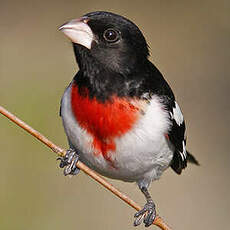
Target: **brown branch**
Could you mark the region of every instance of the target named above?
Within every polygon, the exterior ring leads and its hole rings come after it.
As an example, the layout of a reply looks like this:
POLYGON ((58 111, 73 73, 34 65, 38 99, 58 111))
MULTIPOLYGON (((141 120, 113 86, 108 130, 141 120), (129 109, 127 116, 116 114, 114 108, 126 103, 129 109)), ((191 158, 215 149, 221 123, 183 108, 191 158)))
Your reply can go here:
MULTIPOLYGON (((14 115, 1 106, 0 107, 0 113, 2 114, 22 128, 35 137, 50 148, 56 153, 60 156, 64 156, 66 153, 66 151, 53 143, 43 135, 31 127, 14 115)), ((110 191, 129 205, 138 211, 142 208, 135 202, 127 196, 125 195, 117 189, 111 184, 99 175, 94 171, 86 166, 86 165, 79 161, 78 161, 76 165, 76 166, 103 186, 110 191)), ((153 224, 159 227, 163 230, 170 230, 172 229, 166 225, 168 224, 164 223, 164 222, 160 216, 157 216, 154 221, 153 224)))

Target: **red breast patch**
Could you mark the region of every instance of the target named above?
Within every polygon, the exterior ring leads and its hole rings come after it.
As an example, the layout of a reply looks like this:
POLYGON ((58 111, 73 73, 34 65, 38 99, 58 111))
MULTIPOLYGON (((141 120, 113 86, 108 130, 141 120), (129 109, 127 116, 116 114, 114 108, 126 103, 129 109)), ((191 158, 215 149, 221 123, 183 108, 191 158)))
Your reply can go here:
POLYGON ((93 145, 96 151, 95 154, 102 154, 106 160, 111 161, 107 153, 116 149, 114 138, 124 135, 128 131, 130 130, 137 120, 139 115, 139 108, 135 105, 139 103, 132 103, 128 100, 123 98, 115 97, 115 96, 109 101, 104 103, 100 102, 94 98, 89 98, 87 89, 84 90, 85 93, 79 94, 78 86, 75 84, 72 85, 71 99, 71 103, 73 112, 76 119, 81 127, 88 131, 92 135, 93 139, 93 145))

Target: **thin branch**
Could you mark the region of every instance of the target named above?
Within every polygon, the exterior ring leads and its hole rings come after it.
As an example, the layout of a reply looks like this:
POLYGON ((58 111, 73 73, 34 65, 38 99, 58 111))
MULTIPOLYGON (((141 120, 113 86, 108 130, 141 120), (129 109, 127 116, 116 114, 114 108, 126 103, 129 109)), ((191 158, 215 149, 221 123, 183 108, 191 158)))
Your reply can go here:
MULTIPOLYGON (((62 157, 66 154, 66 151, 52 142, 43 135, 34 129, 14 115, 1 106, 0 107, 0 113, 22 128, 35 137, 50 148, 57 154, 62 157)), ((76 166, 103 186, 125 202, 132 207, 138 211, 142 208, 135 202, 117 189, 111 184, 94 171, 81 162, 79 160, 76 165, 76 166)), ((153 224, 159 227, 163 230, 171 230, 171 228, 164 222, 160 216, 157 216, 154 221, 153 224)))

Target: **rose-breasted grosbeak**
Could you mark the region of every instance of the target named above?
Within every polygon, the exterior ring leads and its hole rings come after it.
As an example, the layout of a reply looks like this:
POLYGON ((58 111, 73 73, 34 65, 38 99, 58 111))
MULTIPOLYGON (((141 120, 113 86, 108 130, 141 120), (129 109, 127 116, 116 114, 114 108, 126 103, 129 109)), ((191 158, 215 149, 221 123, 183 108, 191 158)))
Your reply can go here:
POLYGON ((147 44, 143 35, 136 25, 124 17, 108 12, 93 12, 85 15, 79 19, 72 20, 58 28, 72 41, 79 70, 70 84, 65 91, 61 103, 61 115, 70 146, 68 153, 61 161, 60 166, 65 167, 64 174, 77 174, 79 170, 75 165, 78 159, 104 176, 129 182, 136 182, 146 198, 147 202, 143 209, 135 214, 134 225, 139 225, 144 218, 145 227, 151 225, 156 215, 154 203, 147 189, 152 181, 158 179, 169 166, 178 174, 187 166, 187 159, 194 163, 198 163, 193 156, 186 151, 185 121, 172 91, 160 72, 148 59, 149 53, 147 44))

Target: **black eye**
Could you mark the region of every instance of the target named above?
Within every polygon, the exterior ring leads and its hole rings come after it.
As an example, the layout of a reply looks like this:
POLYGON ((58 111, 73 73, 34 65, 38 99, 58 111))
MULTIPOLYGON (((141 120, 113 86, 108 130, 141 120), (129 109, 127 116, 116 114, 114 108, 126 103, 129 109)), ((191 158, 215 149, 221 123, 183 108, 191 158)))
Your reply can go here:
POLYGON ((110 29, 105 30, 103 36, 106 41, 113 43, 119 40, 120 38, 120 34, 119 32, 115 30, 110 28, 110 29))

